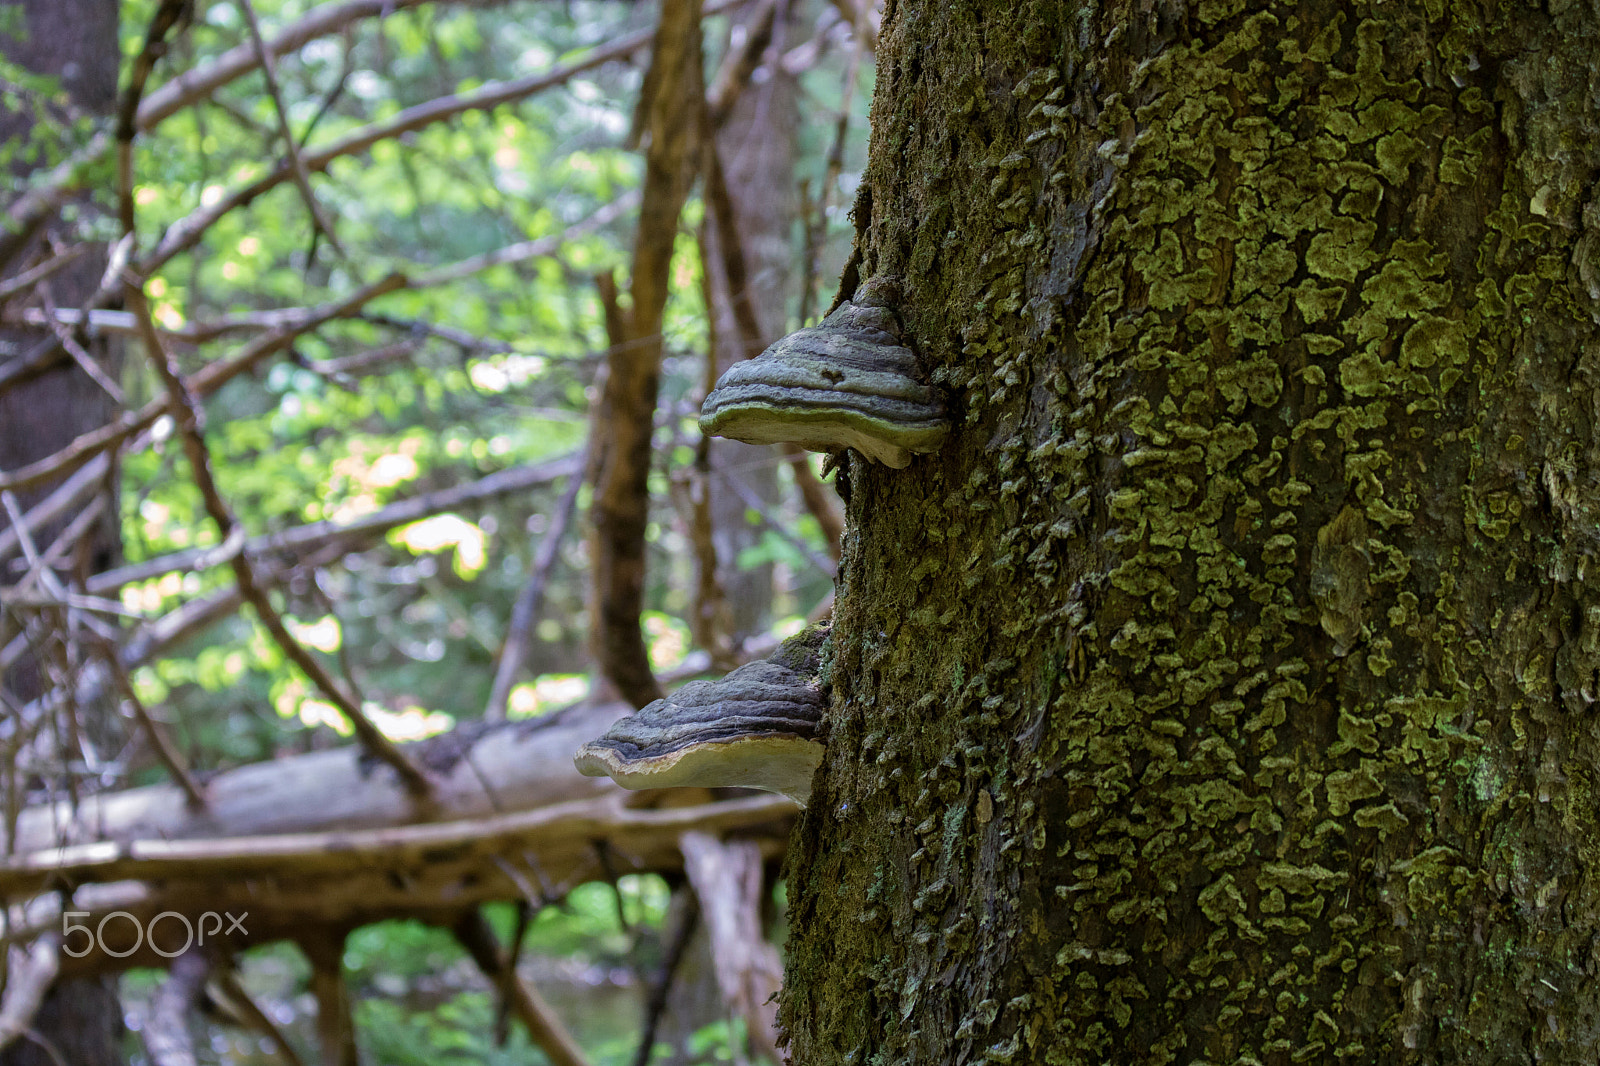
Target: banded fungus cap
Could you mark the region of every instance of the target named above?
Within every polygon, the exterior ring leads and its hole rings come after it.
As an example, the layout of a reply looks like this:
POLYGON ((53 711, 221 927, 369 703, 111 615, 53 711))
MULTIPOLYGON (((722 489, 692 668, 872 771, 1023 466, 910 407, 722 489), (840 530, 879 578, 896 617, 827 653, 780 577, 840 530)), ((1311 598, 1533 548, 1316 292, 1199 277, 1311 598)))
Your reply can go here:
POLYGON ((812 775, 821 761, 823 745, 818 735, 826 700, 818 679, 821 647, 829 629, 818 625, 784 642, 771 657, 744 665, 717 680, 695 681, 617 721, 603 736, 580 747, 574 765, 587 777, 609 776, 625 789, 641 789, 682 786, 754 788, 784 794, 804 807, 809 797, 812 775))
POLYGON ((793 443, 814 451, 835 452, 847 447, 895 469, 907 466, 912 453, 935 451, 948 431, 948 420, 937 391, 926 383, 915 353, 903 343, 893 310, 894 282, 880 277, 867 282, 818 325, 791 332, 754 358, 737 363, 723 374, 703 404, 700 425, 704 433, 756 444, 793 443))

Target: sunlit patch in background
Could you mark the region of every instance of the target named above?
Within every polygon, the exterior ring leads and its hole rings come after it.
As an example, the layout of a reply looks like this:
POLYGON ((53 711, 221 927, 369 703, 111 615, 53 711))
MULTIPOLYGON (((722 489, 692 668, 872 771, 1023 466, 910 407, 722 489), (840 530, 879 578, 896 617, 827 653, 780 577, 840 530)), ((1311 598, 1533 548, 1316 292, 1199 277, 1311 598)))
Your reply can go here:
MULTIPOLYGON (((324 725, 341 736, 351 736, 352 729, 347 718, 335 705, 319 696, 303 678, 291 678, 276 687, 273 699, 275 709, 282 718, 296 718, 309 729, 324 725)), ((417 705, 407 705, 397 712, 370 700, 362 704, 363 713, 386 738, 399 742, 421 740, 452 729, 456 723, 454 717, 446 712, 429 710, 417 705)))
POLYGON ((302 644, 322 652, 331 654, 338 651, 342 645, 342 631, 337 618, 332 615, 328 615, 314 622, 303 623, 291 618, 285 618, 286 629, 302 644))
POLYGON ((390 542, 418 555, 430 554, 454 548, 453 567, 457 575, 464 580, 471 580, 483 569, 487 561, 487 536, 479 526, 452 513, 444 513, 398 528, 389 534, 390 542))
POLYGON ((688 626, 679 619, 661 612, 647 611, 641 614, 642 627, 646 638, 649 658, 652 668, 658 671, 671 669, 682 664, 690 648, 691 636, 688 626))
POLYGON ((586 697, 589 692, 589 678, 582 674, 547 674, 539 677, 532 682, 516 685, 508 696, 508 717, 515 719, 537 717, 571 704, 586 697))

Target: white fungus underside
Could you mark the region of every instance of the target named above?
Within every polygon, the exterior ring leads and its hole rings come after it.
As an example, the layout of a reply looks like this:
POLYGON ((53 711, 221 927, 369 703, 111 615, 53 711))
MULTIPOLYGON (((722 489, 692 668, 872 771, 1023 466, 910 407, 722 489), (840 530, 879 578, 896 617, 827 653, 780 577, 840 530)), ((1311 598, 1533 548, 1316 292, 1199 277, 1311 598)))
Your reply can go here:
POLYGON ((697 744, 662 755, 625 761, 616 750, 596 743, 585 744, 578 752, 574 763, 580 772, 590 777, 610 776, 618 785, 631 790, 684 786, 753 788, 785 795, 804 807, 809 797, 812 777, 821 760, 825 746, 818 742, 792 736, 757 736, 697 744))

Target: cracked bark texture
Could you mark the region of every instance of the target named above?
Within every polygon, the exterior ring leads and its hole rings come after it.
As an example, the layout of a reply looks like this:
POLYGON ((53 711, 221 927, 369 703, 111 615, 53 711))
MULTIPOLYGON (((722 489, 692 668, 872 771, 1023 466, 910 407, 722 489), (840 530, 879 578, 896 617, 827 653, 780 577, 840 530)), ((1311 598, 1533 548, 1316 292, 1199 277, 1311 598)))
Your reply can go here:
POLYGON ((899 472, 852 463, 853 496, 834 624, 828 751, 790 856, 791 940, 781 1014, 795 1063, 1592 1063, 1600 1052, 1600 806, 1596 780, 1600 602, 1587 575, 1600 537, 1600 10, 1593 2, 1027 2, 1011 5, 891 0, 884 22, 866 192, 857 204, 862 276, 903 276, 902 319, 957 420, 942 449, 899 472))

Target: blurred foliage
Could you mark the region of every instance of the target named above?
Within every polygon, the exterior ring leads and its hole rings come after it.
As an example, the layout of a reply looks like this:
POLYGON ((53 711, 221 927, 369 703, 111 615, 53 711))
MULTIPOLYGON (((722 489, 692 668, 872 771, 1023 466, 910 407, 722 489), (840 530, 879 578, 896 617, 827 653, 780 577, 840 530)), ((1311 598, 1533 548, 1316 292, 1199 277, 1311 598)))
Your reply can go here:
MULTIPOLYGON (((208 436, 220 488, 253 535, 370 513, 394 501, 574 451, 583 443, 587 396, 606 343, 593 274, 627 269, 633 221, 628 215, 540 259, 494 267, 451 284, 385 296, 362 318, 334 323, 298 342, 292 358, 232 382, 207 403, 208 436)), ((350 261, 314 237, 301 194, 287 181, 215 223, 192 254, 178 257, 148 285, 156 318, 168 328, 323 302, 394 269, 414 274, 525 240, 555 235, 640 184, 641 157, 622 148, 641 72, 638 64, 609 63, 518 103, 462 115, 335 162, 312 182, 350 261)), ((428 518, 287 584, 286 612, 303 627, 328 627, 337 640, 313 645, 336 659, 384 716, 448 715, 394 726, 401 736, 480 715, 509 614, 561 484, 428 518)), ((279 62, 278 77, 290 128, 313 149, 423 101, 550 68, 654 19, 649 4, 542 0, 478 8, 427 5, 356 24, 348 35, 317 39, 279 62)), ((246 613, 214 627, 136 675, 141 694, 163 707, 186 754, 207 770, 336 742, 341 722, 283 662, 246 613)), ((154 247, 167 226, 257 176, 283 155, 272 101, 258 72, 224 86, 206 105, 179 111, 136 142, 136 203, 141 246, 154 247)), ((694 230, 701 208, 692 200, 685 213, 666 326, 657 518, 649 527, 652 656, 658 668, 674 665, 688 649, 689 556, 685 534, 666 502, 666 474, 692 461, 693 413, 707 335, 694 230)), ((130 562, 217 542, 174 437, 123 461, 123 549, 130 562)), ((528 684, 585 670, 585 543, 569 531, 537 625, 528 684)), ((804 76, 803 179, 820 186, 846 57, 836 53, 804 76)), ((202 63, 245 38, 239 7, 220 0, 204 5, 155 78, 202 63)), ((201 573, 173 573, 124 588, 125 606, 152 615, 232 581, 225 567, 201 573)), ((828 587, 794 546, 771 534, 740 566, 780 561, 795 587, 776 604, 780 614, 804 613, 828 587)), ((864 150, 858 122, 841 188, 834 192, 828 272, 817 283, 824 306, 850 234, 843 218, 864 150)), ((267 36, 314 6, 301 0, 260 0, 255 6, 267 36)), ((186 371, 228 355, 243 342, 236 333, 177 352, 186 371)), ((124 51, 134 55, 155 0, 124 4, 124 51)), ((127 360, 129 398, 150 398, 159 388, 145 360, 127 360)), ((821 532, 791 498, 784 513, 818 551, 821 532)), ((726 43, 723 19, 707 20, 708 69, 726 43)), ((517 709, 550 705, 524 693, 517 709)), ((159 780, 160 769, 146 764, 140 779, 159 780)))
MULTIPOLYGON (((437 287, 393 293, 299 341, 290 355, 232 382, 206 402, 206 434, 221 491, 252 535, 367 514, 395 501, 575 451, 585 439, 587 402, 607 343, 594 275, 627 271, 634 219, 626 215, 537 260, 501 265, 437 287)), ((168 330, 326 302, 397 269, 411 275, 568 228, 640 185, 642 157, 625 148, 642 62, 611 62, 517 103, 465 114, 335 161, 311 182, 349 258, 316 237, 300 192, 287 181, 212 225, 194 252, 174 258, 147 286, 157 321, 168 330)), ((421 735, 481 716, 508 619, 563 485, 553 484, 420 521, 295 575, 276 594, 297 635, 364 693, 375 720, 398 738, 421 735)), ((521 0, 480 6, 427 5, 366 20, 282 58, 276 69, 288 126, 312 149, 425 101, 545 70, 654 20, 654 6, 616 0, 521 0)), ((245 612, 216 625, 135 672, 138 692, 161 712, 186 758, 205 771, 341 743, 342 724, 245 612)), ((495 1003, 447 931, 415 923, 383 923, 353 932, 345 956, 363 1044, 375 1063, 541 1063, 517 1029, 504 1049, 493 1046, 495 1003)), ((134 200, 141 249, 155 247, 168 226, 266 172, 284 156, 274 104, 258 71, 171 116, 135 142, 134 200)), ((667 500, 670 475, 693 461, 695 404, 708 339, 695 232, 703 208, 693 199, 685 211, 667 314, 645 628, 656 668, 674 667, 691 648, 686 614, 692 579, 687 536, 667 500)), ((596 1064, 630 1062, 637 1029, 635 974, 656 965, 669 891, 658 878, 622 878, 618 890, 634 936, 619 925, 617 895, 609 885, 583 885, 528 923, 525 953, 565 961, 598 987, 624 983, 631 991, 595 1025, 570 1017, 596 1064)), ((217 542, 178 442, 164 422, 152 447, 123 456, 120 503, 124 556, 131 563, 217 542)), ((585 691, 585 539, 575 530, 566 536, 511 714, 540 714, 585 691)), ((34 167, 34 177, 6 177, 13 196, 87 138, 93 123, 72 112, 57 84, 0 62, 0 105, 38 115, 37 137, 2 148, 4 167, 34 167)), ((849 57, 837 46, 803 77, 800 180, 820 189, 849 57)), ((198 0, 192 24, 177 37, 146 90, 249 39, 235 0, 198 0)), ((863 161, 871 60, 862 65, 844 172, 831 194, 830 239, 812 307, 825 307, 851 238, 846 216, 863 161)), ((781 564, 773 624, 791 632, 830 584, 789 541, 769 533, 739 565, 781 564)), ((242 962, 264 996, 304 1024, 306 967, 291 947, 254 949, 242 962)), ((124 587, 124 606, 152 618, 233 581, 222 567, 169 574, 124 587)), ((722 1022, 697 1032, 687 1061, 728 1062, 743 1036, 722 1022)), ((235 353, 251 334, 237 331, 174 352, 186 373, 235 353)), ((121 21, 124 57, 137 55, 157 0, 125 0, 121 21)), ((312 0, 254 0, 267 37, 317 5, 312 0)), ((147 360, 130 350, 122 384, 132 404, 160 392, 147 360)), ((788 490, 781 515, 820 554, 823 536, 788 490)), ((797 2, 787 44, 801 42, 826 9, 797 2)), ((707 20, 708 72, 729 46, 726 19, 707 20)), ((121 767, 134 784, 164 779, 146 752, 121 767)), ((148 999, 154 974, 128 978, 130 1003, 148 999)), ((509 905, 492 909, 501 939, 510 939, 516 920, 509 905)), ((114 210, 79 221, 105 231, 114 210)), ((258 1061, 217 1050, 218 1061, 258 1061)))

